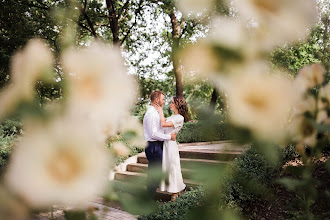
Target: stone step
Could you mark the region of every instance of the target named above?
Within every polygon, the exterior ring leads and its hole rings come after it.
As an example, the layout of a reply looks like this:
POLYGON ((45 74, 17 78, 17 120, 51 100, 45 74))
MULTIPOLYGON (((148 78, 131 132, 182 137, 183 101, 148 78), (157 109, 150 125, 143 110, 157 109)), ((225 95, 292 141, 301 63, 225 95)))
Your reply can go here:
MULTIPOLYGON (((181 149, 180 151, 179 149, 180 158, 202 159, 209 160, 229 161, 231 161, 241 154, 243 152, 237 151, 224 151, 204 150, 189 150, 181 149)), ((146 157, 144 152, 139 156, 142 157, 146 157)), ((146 163, 141 161, 141 162, 138 163, 146 163)))
MULTIPOLYGON (((226 165, 230 163, 229 161, 222 161, 214 160, 200 159, 184 158, 180 158, 181 167, 183 168, 186 167, 198 165, 226 165)), ((138 157, 137 162, 143 164, 148 164, 148 161, 145 155, 142 155, 138 157)))
POLYGON ((146 173, 148 169, 148 164, 142 163, 131 163, 133 164, 128 164, 127 167, 127 171, 133 172, 146 173))
POLYGON ((204 150, 193 150, 185 149, 181 149, 179 150, 180 158, 184 158, 203 159, 215 160, 226 161, 230 161, 234 159, 242 153, 243 152, 233 151, 224 151, 204 150))
MULTIPOLYGON (((134 172, 126 171, 124 172, 119 172, 115 173, 115 180, 122 181, 127 181, 131 182, 135 181, 143 183, 145 186, 147 178, 147 174, 143 173, 134 172)), ((200 184, 188 179, 185 179, 183 180, 187 187, 196 187, 200 185, 200 184)))
MULTIPOLYGON (((148 164, 136 163, 132 163, 134 164, 128 164, 127 167, 127 171, 132 172, 147 173, 148 168, 148 164)), ((194 174, 194 170, 186 168, 181 168, 181 173, 182 171, 183 178, 192 178, 190 177, 194 174)), ((196 170, 195 173, 197 172, 196 170)))

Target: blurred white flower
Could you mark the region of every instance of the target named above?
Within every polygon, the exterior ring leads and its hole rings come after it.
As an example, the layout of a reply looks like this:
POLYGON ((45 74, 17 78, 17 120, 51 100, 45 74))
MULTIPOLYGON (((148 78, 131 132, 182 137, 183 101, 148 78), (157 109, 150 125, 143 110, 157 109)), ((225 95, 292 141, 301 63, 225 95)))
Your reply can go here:
POLYGON ((7 220, 24 220, 28 219, 28 211, 25 205, 10 193, 6 188, 1 185, 0 186, 0 219, 7 220))
POLYGON ((0 92, 0 107, 1 105, 0 112, 0 120, 7 115, 10 114, 11 111, 13 111, 19 102, 20 101, 19 98, 21 94, 19 90, 12 84, 10 84, 2 90, 0 92))
POLYGON ((128 76, 119 47, 112 48, 100 42, 97 42, 84 50, 74 50, 66 51, 62 57, 62 62, 65 71, 69 74, 70 88, 70 93, 68 99, 69 107, 74 114, 85 115, 96 123, 96 127, 100 127, 100 131, 113 133, 116 129, 121 118, 127 114, 135 100, 137 91, 137 87, 135 82, 132 77, 128 76))
POLYGON ((297 115, 292 118, 288 127, 288 134, 294 142, 306 145, 310 147, 311 147, 315 146, 316 142, 317 134, 317 130, 312 123, 310 119, 307 118, 303 115, 297 115))
POLYGON ((146 145, 143 128, 142 124, 140 123, 136 117, 130 116, 126 116, 128 117, 124 117, 120 124, 119 129, 119 131, 124 137, 127 142, 135 147, 137 147, 144 148, 146 145))
POLYGON ((328 112, 325 110, 321 110, 320 112, 319 110, 316 118, 316 122, 322 124, 330 124, 330 119, 328 115, 328 112))
POLYGON ((320 88, 319 92, 318 107, 320 109, 330 109, 330 85, 329 83, 325 86, 320 88))
POLYGON ((62 119, 58 119, 47 123, 39 122, 33 123, 33 121, 28 122, 25 134, 14 150, 6 175, 6 182, 9 188, 19 195, 33 207, 47 207, 55 204, 62 205, 68 205, 76 207, 83 207, 98 196, 103 192, 109 167, 109 157, 103 143, 96 141, 92 130, 88 129, 84 123, 70 123, 70 121, 62 119))
POLYGON ((320 64, 314 64, 303 67, 297 74, 295 81, 295 86, 298 91, 301 91, 301 94, 303 94, 308 90, 317 86, 323 83, 324 79, 325 68, 320 64))
POLYGON ((53 67, 54 59, 49 47, 43 40, 37 38, 29 41, 22 51, 19 52, 13 56, 12 61, 11 81, 17 90, 21 91, 21 97, 29 101, 33 96, 35 87, 34 85, 37 79, 41 77, 45 72, 49 71, 53 67))
POLYGON ((122 143, 120 142, 117 142, 113 143, 113 150, 116 155, 120 157, 128 156, 130 152, 129 148, 122 143))
POLYGON ((294 109, 295 112, 293 113, 298 114, 304 114, 308 112, 312 115, 315 115, 316 108, 317 106, 316 101, 314 96, 308 95, 309 96, 301 97, 296 97, 294 109))
POLYGON ((242 0, 240 1, 235 1, 236 7, 241 15, 246 18, 255 20, 257 24, 255 28, 255 37, 257 38, 257 42, 265 49, 270 49, 274 46, 284 43, 299 40, 307 35, 307 29, 310 28, 317 18, 317 14, 316 1, 312 0, 302 1, 304 0, 242 0))
POLYGON ((263 140, 267 140, 279 142, 284 136, 284 124, 288 118, 289 112, 293 98, 293 91, 289 80, 281 77, 262 74, 247 74, 249 73, 231 79, 224 88, 228 95, 229 108, 228 112, 231 122, 236 125, 250 129, 256 137, 263 140))
POLYGON ((202 77, 206 75, 215 74, 218 70, 219 66, 221 65, 221 61, 217 55, 211 45, 201 42, 200 43, 194 44, 189 45, 185 48, 179 53, 179 58, 180 58, 185 71, 188 73, 191 72, 198 74, 196 75, 202 77))
POLYGON ((242 24, 238 19, 223 17, 217 17, 212 20, 208 38, 213 43, 222 47, 228 48, 231 49, 241 49, 246 46, 246 36, 247 34, 242 24))
POLYGON ((37 79, 41 77, 45 73, 50 71, 53 65, 53 56, 49 48, 43 40, 39 39, 31 39, 28 43, 23 50, 15 54, 12 59, 12 67, 11 71, 10 84, 6 87, 0 91, 0 119, 8 114, 15 109, 17 105, 21 100, 30 101, 34 97, 35 91, 35 84, 37 79))
POLYGON ((196 17, 210 11, 215 4, 215 0, 180 0, 176 1, 176 6, 177 6, 179 11, 185 16, 191 15, 195 17, 196 17))

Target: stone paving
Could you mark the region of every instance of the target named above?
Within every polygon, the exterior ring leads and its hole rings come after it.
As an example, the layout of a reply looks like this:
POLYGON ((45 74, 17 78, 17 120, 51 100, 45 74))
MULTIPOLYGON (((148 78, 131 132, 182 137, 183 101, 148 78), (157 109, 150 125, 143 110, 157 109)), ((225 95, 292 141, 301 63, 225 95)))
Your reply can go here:
MULTIPOLYGON (((97 216, 99 220, 137 220, 137 216, 132 215, 129 213, 119 209, 117 208, 107 206, 109 205, 102 204, 98 202, 90 202, 89 205, 89 209, 94 209, 93 213, 97 216)), ((48 220, 52 219, 59 220, 65 220, 64 215, 64 210, 68 210, 64 208, 57 207, 53 212, 54 213, 48 212, 40 213, 34 216, 32 220, 48 220)))
POLYGON ((243 151, 249 146, 247 145, 242 146, 240 144, 239 146, 231 141, 217 141, 215 142, 208 142, 188 143, 183 143, 178 145, 179 149, 192 150, 215 151, 243 151))

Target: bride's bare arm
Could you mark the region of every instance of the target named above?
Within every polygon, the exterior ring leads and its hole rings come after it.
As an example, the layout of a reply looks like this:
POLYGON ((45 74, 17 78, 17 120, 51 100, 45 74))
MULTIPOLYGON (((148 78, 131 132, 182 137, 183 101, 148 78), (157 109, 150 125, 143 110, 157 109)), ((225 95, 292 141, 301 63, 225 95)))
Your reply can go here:
POLYGON ((172 122, 170 121, 166 122, 166 120, 163 113, 163 109, 162 108, 158 106, 156 109, 159 113, 160 117, 160 122, 162 127, 172 127, 174 126, 172 122))

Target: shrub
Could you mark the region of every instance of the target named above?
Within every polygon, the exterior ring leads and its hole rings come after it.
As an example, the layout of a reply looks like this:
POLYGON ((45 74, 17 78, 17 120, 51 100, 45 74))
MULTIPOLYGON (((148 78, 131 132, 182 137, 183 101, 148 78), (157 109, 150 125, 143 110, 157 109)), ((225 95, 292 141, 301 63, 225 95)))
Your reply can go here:
POLYGON ((7 119, 1 124, 0 125, 0 136, 5 137, 7 136, 18 135, 22 133, 22 124, 19 119, 7 119))
POLYGON ((18 135, 22 133, 22 126, 21 122, 17 119, 7 119, 1 124, 0 125, 0 176, 3 174, 7 166, 11 152, 12 152, 12 147, 18 135))
POLYGON ((202 206, 205 202, 204 200, 206 191, 202 188, 198 188, 190 191, 188 191, 183 195, 177 198, 175 202, 158 203, 158 209, 156 212, 149 215, 144 215, 138 217, 139 220, 170 220, 174 219, 179 220, 186 220, 190 219, 189 212, 194 208, 202 206))
POLYGON ((230 167, 231 170, 225 179, 222 184, 222 191, 220 195, 220 205, 224 203, 226 205, 230 208, 237 206, 243 208, 244 205, 248 205, 254 202, 258 198, 268 192, 269 187, 278 176, 282 164, 281 162, 275 163, 270 162, 268 159, 255 148, 251 147, 243 154, 234 160, 230 167))
POLYGON ((231 139, 231 137, 230 126, 226 123, 210 123, 202 121, 198 121, 200 122, 188 122, 184 124, 177 137, 177 141, 181 143, 201 142, 214 141, 227 140, 231 139))
POLYGON ((296 149, 295 151, 295 146, 293 145, 289 145, 282 149, 282 153, 283 161, 286 162, 291 160, 297 157, 299 157, 299 153, 297 153, 296 149))

